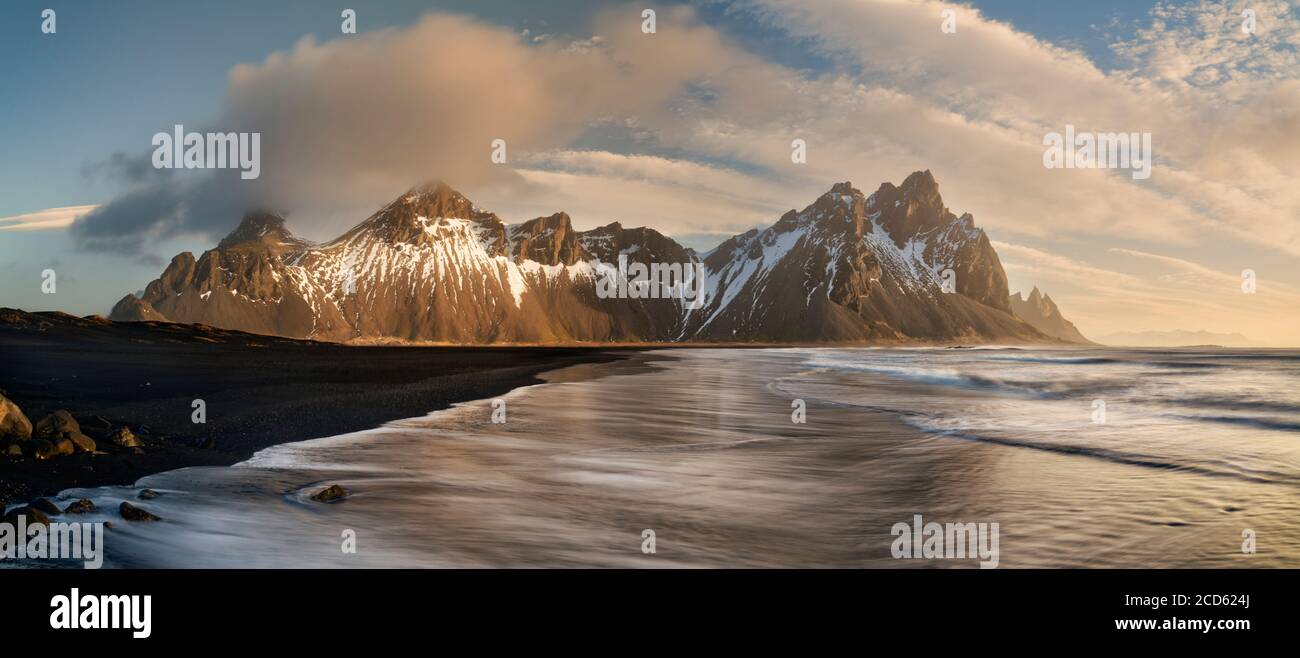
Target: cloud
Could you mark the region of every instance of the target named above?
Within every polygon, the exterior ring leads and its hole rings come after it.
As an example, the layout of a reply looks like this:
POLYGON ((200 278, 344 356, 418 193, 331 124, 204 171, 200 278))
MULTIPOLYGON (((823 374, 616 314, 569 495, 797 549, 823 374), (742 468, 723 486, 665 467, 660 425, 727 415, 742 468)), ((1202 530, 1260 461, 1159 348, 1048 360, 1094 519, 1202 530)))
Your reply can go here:
POLYGON ((1197 94, 1208 104, 1219 106, 1237 103, 1254 95, 1261 85, 1293 78, 1300 64, 1300 31, 1295 3, 1284 0, 1254 0, 1248 3, 1221 0, 1177 3, 1162 0, 1151 9, 1152 24, 1140 30, 1130 39, 1113 43, 1112 50, 1125 60, 1132 71, 1151 84, 1182 94, 1197 94), (1254 14, 1254 32, 1246 32, 1247 10, 1254 14))
MULTIPOLYGON (((408 187, 436 177, 466 188, 518 180, 509 167, 494 165, 490 159, 492 141, 505 140, 509 158, 565 146, 598 119, 671 113, 668 103, 691 82, 724 72, 742 53, 726 46, 716 32, 698 23, 692 10, 661 9, 653 42, 639 31, 639 9, 608 12, 596 20, 597 36, 572 44, 550 39, 535 43, 514 32, 455 15, 429 14, 408 28, 384 30, 321 44, 304 37, 290 51, 274 53, 261 63, 240 65, 231 70, 223 111, 209 129, 261 133, 261 177, 243 182, 230 175, 179 174, 141 183, 76 224, 73 231, 87 246, 129 251, 136 242, 188 232, 219 234, 234 225, 244 207, 285 208, 313 220, 331 215, 362 216, 408 187)), ((119 164, 125 178, 140 180, 142 154, 119 164)))
MULTIPOLYGON (((618 154, 606 151, 562 149, 529 155, 515 169, 529 187, 526 209, 516 210, 517 204, 502 204, 507 214, 519 217, 546 213, 547 209, 564 208, 582 229, 617 221, 629 226, 647 225, 670 235, 726 233, 716 242, 757 225, 770 224, 799 199, 783 180, 762 177, 721 166, 659 156, 618 154)), ((824 182, 827 190, 833 181, 824 182)))
POLYGON ((1032 281, 1049 292, 1062 307, 1062 312, 1089 336, 1136 330, 1207 329, 1220 332, 1243 331, 1278 346, 1295 345, 1297 336, 1288 319, 1300 305, 1300 294, 1294 286, 1262 275, 1256 294, 1243 294, 1240 274, 1219 271, 1189 260, 1168 255, 1119 247, 1109 248, 1103 253, 1122 257, 1104 268, 1043 249, 993 240, 1011 281, 1032 281))
MULTIPOLYGON (((1105 73, 1077 51, 1057 47, 959 6, 957 34, 941 33, 937 2, 753 0, 739 6, 842 63, 842 70, 819 74, 792 71, 739 49, 684 8, 661 10, 657 35, 643 35, 638 13, 619 9, 596 17, 588 39, 534 41, 524 35, 457 16, 430 14, 409 28, 387 30, 322 44, 305 38, 290 50, 232 70, 219 129, 262 132, 263 176, 256 181, 168 176, 152 181, 137 159, 113 163, 136 186, 76 228, 86 244, 128 249, 134 241, 189 232, 221 234, 251 205, 290 211, 309 222, 332 226, 364 216, 403 189, 427 178, 443 178, 464 189, 524 192, 541 199, 549 170, 551 184, 627 178, 617 171, 574 171, 573 143, 598 125, 625 122, 635 148, 672 153, 658 162, 684 171, 702 162, 737 162, 736 175, 718 183, 735 204, 732 225, 752 223, 755 209, 802 204, 834 181, 852 177, 865 187, 924 168, 935 170, 946 195, 998 233, 1025 236, 1123 234, 1135 239, 1192 244, 1212 233, 1300 254, 1300 192, 1292 185, 1300 165, 1300 84, 1270 88, 1264 100, 1207 115, 1144 68, 1105 73), (1087 129, 1154 132, 1157 152, 1156 173, 1146 184, 1103 170, 1045 170, 1041 163, 1043 135, 1068 123, 1087 129), (788 145, 797 136, 810 145, 807 166, 791 166, 788 145), (504 138, 514 167, 491 164, 488 145, 504 138)), ((1157 8, 1154 26, 1118 49, 1130 55, 1166 50, 1155 45, 1182 37, 1197 14, 1157 8)))
MULTIPOLYGON (((1245 272, 1225 272, 1213 269, 1192 261, 1175 257, 1126 248, 1115 247, 1108 250, 1112 253, 1152 261, 1164 267, 1169 272, 1161 277, 1167 281, 1193 286, 1202 291, 1227 290, 1235 296, 1241 288, 1245 272)), ((1284 312, 1288 309, 1300 308, 1300 288, 1279 279, 1269 277, 1266 271, 1256 287, 1265 288, 1267 301, 1278 305, 1277 311, 1284 312)), ((1256 277, 1260 276, 1261 272, 1255 272, 1256 277)))
MULTIPOLYGON (((1217 235, 1300 255, 1300 188, 1294 185, 1300 166, 1300 67, 1293 66, 1300 20, 1280 3, 1264 3, 1259 14, 1274 36, 1241 40, 1239 13, 1227 3, 1205 3, 1175 11, 1162 4, 1153 11, 1151 27, 1119 50, 1144 54, 1144 63, 1193 34, 1204 34, 1206 44, 1232 42, 1226 56, 1207 45, 1182 48, 1182 56, 1193 68, 1240 55, 1249 62, 1235 66, 1233 94, 1186 84, 1171 84, 1162 69, 1143 66, 1104 72, 1081 53, 1052 45, 983 16, 977 9, 934 2, 831 0, 813 3, 790 0, 754 0, 740 5, 763 21, 809 43, 853 73, 804 81, 797 89, 805 107, 786 112, 780 103, 751 103, 767 117, 745 116, 720 130, 724 117, 698 128, 699 143, 707 145, 741 125, 764 131, 783 124, 807 140, 820 156, 808 166, 855 172, 864 163, 915 162, 934 170, 948 196, 958 197, 986 226, 1031 236, 1067 233, 1086 235, 1125 233, 1134 238, 1191 243, 1217 235), (1152 132, 1157 170, 1149 181, 1138 182, 1106 171, 1044 169, 1041 164, 1043 134, 1062 130, 1067 123, 1088 131, 1152 132), (939 9, 957 10, 957 33, 941 33, 939 9)), ((739 139, 755 143, 752 129, 739 128, 739 139)))
POLYGON ((6 217, 0 217, 0 231, 25 231, 46 230, 64 228, 70 225, 78 218, 96 209, 97 205, 81 205, 46 209, 30 213, 6 217))
POLYGON ((1053 274, 1094 289, 1130 289, 1140 287, 1141 280, 1134 276, 1089 265, 1071 258, 1028 246, 1009 243, 993 239, 991 243, 1004 263, 1004 267, 1021 267, 1053 274))
POLYGON ((137 187, 115 198, 80 217, 70 227, 79 247, 92 251, 115 251, 132 254, 141 251, 143 236, 155 238, 175 234, 175 226, 181 225, 182 195, 177 185, 158 184, 137 187))
POLYGON ((292 211, 295 230, 349 225, 421 179, 443 178, 513 222, 563 209, 582 227, 616 221, 649 225, 671 234, 717 235, 771 222, 786 208, 801 207, 837 181, 850 179, 866 190, 921 168, 934 171, 946 201, 997 238, 1010 274, 1052 283, 1052 294, 1083 327, 1119 322, 1174 323, 1298 339, 1284 304, 1299 275, 1279 272, 1257 296, 1205 295, 1210 271, 1231 291, 1223 261, 1263 262, 1300 254, 1300 66, 1300 19, 1291 3, 1255 1, 1259 33, 1240 34, 1240 9, 1232 2, 1159 3, 1133 38, 1113 44, 1120 64, 1105 70, 1080 51, 1046 42, 964 5, 905 0, 740 0, 727 7, 810 49, 832 66, 812 71, 793 70, 742 48, 685 8, 660 9, 657 34, 640 34, 640 6, 611 10, 594 17, 590 35, 534 37, 458 16, 430 14, 414 25, 320 43, 305 38, 289 50, 231 70, 225 102, 211 127, 262 133, 262 178, 164 173, 140 165, 148 156, 116 157, 103 167, 129 186, 126 193, 75 223, 74 233, 85 247, 131 252, 140 242, 189 233, 220 235, 251 205, 292 211), (1084 131, 1152 132, 1156 165, 1147 182, 1105 170, 1047 170, 1042 166, 1043 136, 1070 124, 1084 131), (507 141, 510 165, 489 162, 490 142, 507 141), (1204 272, 1136 254, 1177 253, 1204 272), (790 163, 790 141, 808 142, 807 164, 790 163), (942 33, 940 8, 957 10, 957 33, 942 33))

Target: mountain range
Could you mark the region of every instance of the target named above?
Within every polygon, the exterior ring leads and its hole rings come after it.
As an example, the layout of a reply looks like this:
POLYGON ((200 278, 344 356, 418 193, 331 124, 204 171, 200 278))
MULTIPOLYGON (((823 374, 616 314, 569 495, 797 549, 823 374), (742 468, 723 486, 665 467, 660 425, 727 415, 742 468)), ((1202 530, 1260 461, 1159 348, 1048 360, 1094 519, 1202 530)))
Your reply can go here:
POLYGON ((336 239, 317 245, 291 235, 281 215, 250 212, 233 232, 197 259, 189 252, 179 254, 142 292, 122 298, 111 311, 112 320, 196 323, 256 333, 332 341, 391 339, 461 343, 643 342, 689 341, 834 343, 931 342, 1087 342, 1046 299, 1059 322, 1043 324, 1037 315, 1019 316, 997 253, 970 214, 954 215, 944 205, 932 173, 919 170, 897 186, 886 182, 868 196, 847 182, 837 184, 802 210, 790 210, 770 226, 737 235, 701 254, 652 229, 611 224, 578 232, 565 212, 510 225, 442 182, 423 185, 406 192, 336 239), (678 264, 700 274, 698 303, 682 298, 613 297, 601 294, 600 280, 621 257, 631 264, 678 264))
POLYGON ((1056 304, 1049 295, 1045 295, 1035 286, 1027 298, 1023 298, 1019 292, 1009 297, 1011 309, 1014 314, 1045 334, 1068 342, 1086 344, 1091 344, 1071 322, 1064 318, 1056 304))
POLYGON ((1238 348, 1261 347, 1261 344, 1239 333, 1218 333, 1201 330, 1166 330, 1162 331, 1137 331, 1114 333, 1099 337, 1099 341, 1108 345, 1136 347, 1179 347, 1202 346, 1236 347, 1238 348))

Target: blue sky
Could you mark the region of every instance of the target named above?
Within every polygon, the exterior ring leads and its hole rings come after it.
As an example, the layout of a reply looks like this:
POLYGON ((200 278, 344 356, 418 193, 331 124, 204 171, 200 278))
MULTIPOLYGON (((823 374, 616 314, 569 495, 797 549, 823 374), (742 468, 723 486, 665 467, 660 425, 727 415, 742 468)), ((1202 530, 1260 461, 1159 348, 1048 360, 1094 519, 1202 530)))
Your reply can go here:
MULTIPOLYGON (((83 175, 83 169, 117 152, 137 152, 155 132, 178 121, 207 121, 224 96, 226 76, 235 64, 259 60, 310 33, 326 40, 338 36, 339 10, 318 1, 187 3, 152 1, 54 3, 19 1, 5 2, 0 29, 0 81, 25 101, 0 105, 0 134, 6 155, 0 163, 0 217, 56 206, 98 203, 117 190, 113 185, 83 175), (57 11, 57 35, 40 33, 41 13, 48 6, 57 11)), ((369 2, 349 0, 345 5, 358 11, 363 29, 404 25, 434 6, 462 12, 486 3, 369 2)), ((557 9, 540 20, 555 20, 567 14, 557 9)), ((512 14, 503 6, 494 18, 505 20, 512 14)), ((530 25, 534 19, 521 17, 518 22, 530 25)), ((515 3, 520 7, 552 3, 515 3)))
MULTIPOLYGON (((22 101, 0 104, 0 139, 6 154, 0 161, 0 216, 11 216, 52 207, 100 203, 119 190, 111 181, 87 175, 86 169, 115 153, 138 151, 154 133, 178 121, 198 122, 209 119, 224 95, 226 76, 235 64, 261 60, 310 33, 321 40, 340 38, 337 6, 356 9, 362 30, 407 25, 429 9, 471 14, 513 28, 581 35, 592 12, 604 3, 597 1, 515 2, 384 0, 323 3, 318 0, 229 1, 206 3, 130 0, 116 3, 9 0, 0 10, 5 18, 0 23, 0 82, 22 101), (57 10, 57 35, 40 33, 41 12, 49 6, 57 10)), ((1100 30, 1117 18, 1129 23, 1144 17, 1150 3, 1116 0, 1073 2, 993 0, 976 4, 987 15, 1048 40, 1076 45, 1103 60, 1109 53, 1100 30)), ((747 47, 795 67, 828 67, 826 59, 809 55, 777 29, 766 29, 722 3, 701 4, 701 16, 734 36, 747 47)))
MULTIPOLYGON (((510 222, 566 209, 581 229, 614 220, 650 225, 700 248, 809 202, 836 180, 851 179, 864 190, 922 168, 932 168, 953 211, 971 211, 997 245, 1015 289, 1040 285, 1090 334, 1133 328, 1235 331, 1273 343, 1299 344, 1294 314, 1278 313, 1300 299, 1300 236, 1293 127, 1300 31, 1293 2, 1251 2, 1261 15, 1259 34, 1239 35, 1239 3, 1216 0, 1182 2, 985 0, 966 4, 856 0, 749 0, 699 2, 685 15, 661 4, 659 44, 677 44, 659 55, 616 33, 642 6, 605 2, 234 1, 184 4, 136 0, 108 3, 10 0, 0 7, 0 84, 13 98, 0 106, 0 221, 58 207, 112 205, 130 188, 111 158, 140 159, 153 134, 171 127, 240 119, 301 130, 273 105, 313 100, 328 124, 330 89, 313 68, 313 57, 355 63, 362 44, 397 44, 408 38, 495 46, 454 64, 471 71, 496 57, 526 65, 555 88, 537 101, 592 94, 594 109, 575 126, 563 119, 582 112, 558 103, 550 123, 531 116, 514 127, 523 146, 510 181, 460 169, 431 154, 426 171, 418 152, 331 168, 304 149, 277 171, 310 169, 318 190, 286 174, 270 180, 305 190, 282 198, 294 230, 312 239, 327 239, 422 176, 444 177, 510 222), (1158 172, 1147 185, 1105 175, 1059 176, 1036 165, 1042 135, 1067 123, 1156 133, 1158 172), (639 69, 616 97, 598 97, 628 80, 597 65, 577 80, 569 76, 575 47, 595 59, 611 55, 639 69), (1267 274, 1269 295, 1247 300, 1222 295, 1246 266, 1267 274), (816 160, 803 171, 783 168, 781 151, 794 133, 811 137, 816 160), (938 30, 940 8, 957 8, 959 31, 948 39, 938 30), (338 14, 345 6, 358 11, 359 35, 340 35, 338 14), (57 10, 58 34, 41 34, 41 10, 57 10), (469 21, 421 22, 421 16, 465 14, 469 21), (247 64, 245 83, 232 84, 232 68, 247 64), (354 181, 356 170, 371 176, 367 186, 354 181), (276 99, 259 103, 252 90, 276 99), (316 43, 294 49, 306 35, 316 43)), ((69 229, 0 230, 0 305, 104 313, 120 295, 139 289, 179 250, 206 250, 238 217, 199 220, 196 213, 126 237, 131 251, 87 251, 69 229), (58 296, 41 295, 35 281, 48 266, 62 273, 58 296)), ((426 118, 394 108, 367 121, 368 139, 385 139, 385 123, 440 144, 481 114, 412 93, 413 106, 434 108, 426 118)), ((432 60, 398 63, 410 78, 457 73, 432 60)), ((519 103, 529 81, 506 82, 501 103, 519 103)), ((353 152, 319 142, 322 161, 344 158, 353 152)), ((372 93, 403 93, 401 79, 380 80, 372 93)), ((490 108, 495 88, 475 88, 490 108)))

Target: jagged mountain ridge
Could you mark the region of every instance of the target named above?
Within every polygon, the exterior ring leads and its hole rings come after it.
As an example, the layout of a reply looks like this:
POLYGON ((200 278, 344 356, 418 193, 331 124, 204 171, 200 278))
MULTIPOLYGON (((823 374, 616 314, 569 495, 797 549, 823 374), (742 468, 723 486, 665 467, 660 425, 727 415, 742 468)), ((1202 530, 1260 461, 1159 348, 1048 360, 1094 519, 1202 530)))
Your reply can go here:
POLYGON ((1071 343, 1090 344, 1089 340, 1082 335, 1075 325, 1065 318, 1051 297, 1042 293, 1035 285, 1026 299, 1018 292, 1008 298, 1012 313, 1045 334, 1071 343))
POLYGON ((839 183, 802 211, 789 211, 769 229, 751 231, 728 240, 704 258, 715 293, 702 313, 692 313, 685 335, 716 340, 747 339, 782 341, 814 340, 840 342, 922 339, 955 341, 1042 340, 1040 334, 1009 315, 1006 305, 1006 275, 984 232, 976 228, 970 215, 954 216, 943 205, 932 175, 928 171, 911 174, 899 187, 886 183, 868 197, 848 183, 839 183), (942 293, 942 272, 950 268, 955 274, 956 294, 942 293))
POLYGON ((128 294, 112 309, 112 319, 193 322, 258 333, 326 340, 389 338, 467 343, 603 341, 779 341, 852 343, 877 341, 1040 342, 1051 340, 1010 313, 1006 276, 987 237, 968 214, 957 218, 944 205, 929 171, 912 173, 899 187, 886 183, 870 196, 842 182, 801 211, 790 210, 770 227, 737 235, 702 256, 650 228, 626 228, 618 223, 578 232, 564 212, 509 226, 442 182, 414 188, 333 241, 314 245, 290 235, 280 216, 252 212, 220 245, 197 258, 180 253, 140 297, 128 294), (622 254, 629 262, 702 264, 702 303, 695 307, 681 299, 603 299, 596 293, 600 263, 615 263, 622 254), (943 270, 955 272, 956 292, 942 292, 943 270))

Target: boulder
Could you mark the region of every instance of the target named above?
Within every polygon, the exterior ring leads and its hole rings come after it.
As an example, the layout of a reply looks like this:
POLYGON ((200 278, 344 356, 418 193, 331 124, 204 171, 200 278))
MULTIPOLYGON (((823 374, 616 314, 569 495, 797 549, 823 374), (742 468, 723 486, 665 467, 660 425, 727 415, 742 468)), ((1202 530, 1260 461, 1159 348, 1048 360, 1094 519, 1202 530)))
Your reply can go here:
POLYGON ((158 521, 162 519, 145 510, 137 507, 127 502, 122 502, 119 508, 119 512, 122 518, 129 521, 158 521))
POLYGON ((40 524, 48 526, 50 522, 49 517, 43 512, 37 509, 28 506, 17 508, 9 512, 4 516, 4 521, 16 526, 18 522, 19 517, 26 517, 26 523, 29 525, 40 524))
POLYGON ((83 452, 92 453, 96 451, 97 445, 95 441, 88 436, 80 432, 64 432, 63 437, 71 441, 78 452, 83 452))
POLYGON ((68 506, 64 511, 69 514, 77 514, 92 513, 98 510, 92 501, 88 499, 79 499, 68 506))
POLYGON ((32 428, 32 437, 41 439, 52 440, 65 432, 81 432, 79 424, 67 410, 58 410, 37 422, 32 428))
POLYGON ((54 444, 47 440, 43 439, 33 439, 26 444, 28 457, 38 460, 48 460, 58 455, 54 444))
POLYGON ((22 447, 19 443, 14 443, 5 448, 3 454, 12 458, 19 458, 23 457, 23 452, 22 447))
POLYGON ((29 420, 17 405, 2 395, 0 395, 0 438, 8 437, 19 440, 26 440, 31 438, 33 428, 29 420))
POLYGON ((327 503, 339 500, 349 495, 348 491, 338 484, 333 484, 311 495, 311 499, 318 502, 327 503))
POLYGON ((137 448, 141 447, 140 441, 132 432, 129 427, 123 426, 115 430, 109 435, 108 440, 115 445, 122 448, 137 448))
POLYGON ((54 502, 47 498, 39 498, 28 505, 34 509, 38 510, 50 516, 62 515, 62 510, 54 502))
POLYGON ((76 450, 75 444, 69 439, 65 437, 61 437, 54 440, 53 443, 57 455, 64 456, 75 454, 76 450))
POLYGON ((138 493, 137 497, 142 500, 151 500, 156 498, 162 495, 151 489, 146 488, 142 490, 138 493))

